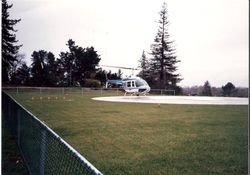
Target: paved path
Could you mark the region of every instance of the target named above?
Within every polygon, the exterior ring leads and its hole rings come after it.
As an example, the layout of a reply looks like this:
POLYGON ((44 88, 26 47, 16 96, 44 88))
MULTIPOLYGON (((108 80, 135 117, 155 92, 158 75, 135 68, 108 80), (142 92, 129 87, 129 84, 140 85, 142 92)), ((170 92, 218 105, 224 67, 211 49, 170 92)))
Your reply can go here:
POLYGON ((109 97, 101 97, 91 98, 94 100, 104 101, 113 102, 123 102, 142 103, 150 103, 169 104, 191 104, 210 105, 248 105, 248 98, 225 97, 211 97, 191 96, 111 96, 109 97))

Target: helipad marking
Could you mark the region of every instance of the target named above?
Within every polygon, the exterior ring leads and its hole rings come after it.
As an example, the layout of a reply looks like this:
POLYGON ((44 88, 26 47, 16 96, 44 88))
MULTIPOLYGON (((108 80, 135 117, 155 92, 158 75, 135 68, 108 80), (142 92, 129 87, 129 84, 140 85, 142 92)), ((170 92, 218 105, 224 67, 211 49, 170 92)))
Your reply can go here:
POLYGON ((140 103, 148 103, 167 104, 192 104, 211 105, 248 105, 248 98, 228 97, 216 97, 192 96, 112 96, 108 97, 96 97, 91 99, 95 100, 111 102, 121 102, 140 103))

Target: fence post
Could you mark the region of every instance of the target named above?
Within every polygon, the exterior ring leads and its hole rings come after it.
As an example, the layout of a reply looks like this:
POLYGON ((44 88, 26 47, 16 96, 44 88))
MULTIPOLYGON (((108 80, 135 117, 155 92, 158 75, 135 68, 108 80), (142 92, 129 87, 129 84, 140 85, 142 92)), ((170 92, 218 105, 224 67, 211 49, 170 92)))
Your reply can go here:
POLYGON ((38 174, 43 175, 44 175, 45 161, 45 157, 46 141, 46 130, 44 129, 43 128, 41 136, 41 140, 40 155, 40 173, 38 174))

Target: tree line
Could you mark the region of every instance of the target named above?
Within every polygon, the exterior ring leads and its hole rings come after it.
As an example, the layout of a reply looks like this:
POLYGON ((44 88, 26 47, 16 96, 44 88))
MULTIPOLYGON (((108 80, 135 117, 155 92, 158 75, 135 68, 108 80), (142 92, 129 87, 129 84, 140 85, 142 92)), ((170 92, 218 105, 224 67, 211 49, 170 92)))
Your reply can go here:
POLYGON ((237 87, 231 82, 225 83, 227 84, 220 86, 222 87, 212 87, 208 80, 204 83, 204 85, 200 86, 182 87, 182 93, 183 95, 194 96, 217 96, 236 97, 248 97, 248 88, 241 87, 237 87))
POLYGON ((56 58, 53 53, 44 50, 34 51, 31 56, 31 60, 32 62, 30 66, 27 66, 24 55, 20 54, 16 55, 16 60, 12 64, 12 66, 9 72, 9 79, 8 84, 12 85, 33 86, 46 86, 50 87, 61 86, 70 86, 68 87, 77 86, 99 86, 106 81, 106 77, 117 79, 121 78, 121 74, 113 73, 105 71, 100 68, 96 68, 98 64, 101 59, 93 47, 82 48, 76 45, 74 41, 71 39, 67 41, 67 45, 70 51, 62 52, 60 53, 59 58, 56 58))
POLYGON ((122 77, 116 73, 111 73, 111 71, 108 72, 97 67, 101 59, 96 50, 92 47, 83 48, 75 44, 75 40, 69 39, 67 43, 68 51, 59 53, 59 58, 55 57, 53 53, 44 50, 34 51, 31 56, 31 65, 28 67, 24 61, 24 55, 17 55, 16 59, 13 63, 12 69, 9 74, 10 79, 9 83, 12 85, 35 86, 49 86, 47 87, 65 86, 69 87, 76 86, 92 86, 97 87, 106 81, 106 77, 118 79, 122 77))

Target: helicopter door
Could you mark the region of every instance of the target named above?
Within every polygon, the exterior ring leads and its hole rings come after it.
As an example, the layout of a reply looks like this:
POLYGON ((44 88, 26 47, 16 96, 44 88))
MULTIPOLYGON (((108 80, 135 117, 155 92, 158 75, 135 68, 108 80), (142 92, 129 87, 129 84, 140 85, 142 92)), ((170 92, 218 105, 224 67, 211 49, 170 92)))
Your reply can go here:
POLYGON ((137 93, 138 91, 137 87, 136 89, 136 84, 135 80, 127 80, 125 84, 127 86, 123 89, 126 91, 125 96, 127 92, 130 93, 137 93))

